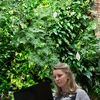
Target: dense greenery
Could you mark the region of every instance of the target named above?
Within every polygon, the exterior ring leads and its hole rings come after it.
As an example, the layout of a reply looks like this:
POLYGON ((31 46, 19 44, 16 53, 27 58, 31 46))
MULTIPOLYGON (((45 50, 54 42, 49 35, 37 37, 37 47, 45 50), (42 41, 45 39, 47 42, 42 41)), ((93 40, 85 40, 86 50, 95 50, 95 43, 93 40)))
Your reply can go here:
POLYGON ((0 3, 0 72, 1 70, 0 77, 0 93, 4 94, 8 94, 8 92, 12 90, 14 91, 36 84, 41 81, 45 81, 46 77, 51 78, 50 73, 51 75, 51 67, 56 63, 60 61, 67 62, 71 67, 75 75, 77 82, 89 93, 91 97, 98 97, 94 100, 98 100, 99 96, 100 88, 100 74, 99 76, 100 70, 100 40, 95 35, 94 31, 97 27, 95 17, 94 19, 92 8, 93 1, 91 0, 64 0, 54 0, 56 1, 48 0, 11 0, 1 0, 0 3))
POLYGON ((49 33, 50 32, 52 38, 55 42, 57 46, 58 53, 60 56, 60 61, 68 62, 72 69, 75 74, 77 82, 79 82, 81 86, 91 94, 89 95, 93 95, 93 93, 98 93, 98 96, 100 90, 99 86, 100 78, 99 80, 100 66, 100 60, 99 62, 100 56, 100 39, 97 39, 95 35, 94 36, 94 31, 96 28, 96 22, 95 18, 91 14, 91 10, 89 6, 90 3, 87 1, 82 2, 78 1, 76 2, 72 2, 70 6, 69 4, 66 9, 66 5, 65 5, 61 8, 58 7, 59 10, 56 10, 57 15, 56 18, 56 22, 53 26, 48 29, 50 29, 49 33), (76 57, 78 56, 79 58, 76 57))
POLYGON ((0 22, 0 48, 1 53, 0 58, 0 68, 1 72, 0 77, 0 92, 6 94, 8 94, 8 91, 15 90, 16 90, 36 84, 40 81, 45 80, 45 77, 49 77, 50 75, 50 66, 53 66, 54 63, 58 62, 58 60, 56 50, 54 46, 54 44, 50 37, 48 35, 46 31, 41 25, 42 24, 41 21, 37 20, 34 14, 34 11, 33 11, 36 5, 34 5, 38 2, 26 1, 15 1, 17 2, 11 1, 8 2, 0 1, 1 8, 0 9, 1 13, 0 22), (23 13, 21 12, 26 11, 23 13))

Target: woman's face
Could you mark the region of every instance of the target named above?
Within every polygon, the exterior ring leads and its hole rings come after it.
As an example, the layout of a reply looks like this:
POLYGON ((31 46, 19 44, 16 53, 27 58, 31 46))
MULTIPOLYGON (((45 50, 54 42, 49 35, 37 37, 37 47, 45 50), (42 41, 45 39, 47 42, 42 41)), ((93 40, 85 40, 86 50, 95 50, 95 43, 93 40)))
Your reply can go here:
POLYGON ((53 74, 54 80, 58 87, 64 88, 62 87, 66 86, 68 79, 69 79, 68 74, 67 74, 63 71, 60 69, 55 69, 57 70, 53 70, 53 74))

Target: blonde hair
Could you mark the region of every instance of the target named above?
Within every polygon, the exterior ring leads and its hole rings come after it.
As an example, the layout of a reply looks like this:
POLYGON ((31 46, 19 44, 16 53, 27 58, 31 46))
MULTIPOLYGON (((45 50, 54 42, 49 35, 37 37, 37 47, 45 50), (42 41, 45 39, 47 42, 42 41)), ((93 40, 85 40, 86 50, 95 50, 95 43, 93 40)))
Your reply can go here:
MULTIPOLYGON (((53 68, 53 71, 59 69, 63 71, 64 72, 69 75, 69 79, 67 83, 68 88, 68 92, 71 94, 75 92, 77 88, 78 89, 82 87, 80 86, 78 86, 73 75, 71 70, 69 66, 65 63, 60 63, 56 64, 53 68)), ((55 83, 56 93, 57 97, 59 94, 61 94, 62 91, 60 87, 58 87, 55 83)))

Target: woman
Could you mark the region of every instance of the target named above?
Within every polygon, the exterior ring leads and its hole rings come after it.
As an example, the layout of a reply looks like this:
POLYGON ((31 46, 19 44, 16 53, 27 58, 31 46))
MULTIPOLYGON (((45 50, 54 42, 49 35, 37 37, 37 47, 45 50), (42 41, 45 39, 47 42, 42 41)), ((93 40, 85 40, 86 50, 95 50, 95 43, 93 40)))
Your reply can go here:
POLYGON ((54 100, 90 100, 90 99, 86 92, 82 89, 81 88, 81 87, 77 85, 73 75, 69 67, 66 63, 59 63, 55 65, 52 72, 53 74, 55 84, 56 92, 53 94, 54 100))

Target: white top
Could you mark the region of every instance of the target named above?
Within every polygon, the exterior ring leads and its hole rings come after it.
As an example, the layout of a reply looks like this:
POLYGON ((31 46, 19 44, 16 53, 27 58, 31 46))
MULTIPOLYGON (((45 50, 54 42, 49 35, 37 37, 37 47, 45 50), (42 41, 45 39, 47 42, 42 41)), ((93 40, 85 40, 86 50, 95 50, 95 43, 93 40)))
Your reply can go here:
POLYGON ((77 89, 76 92, 77 92, 76 99, 74 100, 90 100, 90 99, 87 93, 82 89, 77 89))
POLYGON ((55 93, 53 94, 54 100, 90 100, 90 99, 86 92, 82 89, 78 89, 77 88, 76 93, 72 94, 73 95, 66 93, 62 94, 59 96, 55 96, 55 93))

